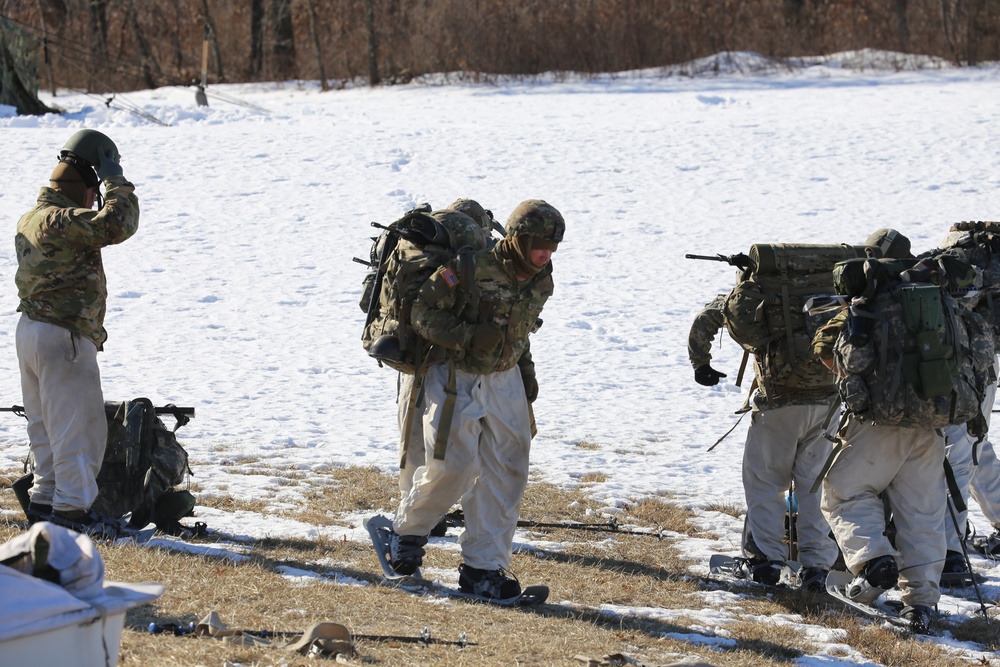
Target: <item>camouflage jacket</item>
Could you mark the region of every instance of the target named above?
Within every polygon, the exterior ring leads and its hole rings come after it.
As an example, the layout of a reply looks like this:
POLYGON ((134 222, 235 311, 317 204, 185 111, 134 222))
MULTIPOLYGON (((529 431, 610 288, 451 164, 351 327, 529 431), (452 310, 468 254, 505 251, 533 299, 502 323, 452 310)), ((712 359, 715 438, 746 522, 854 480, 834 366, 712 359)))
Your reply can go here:
MULTIPOLYGON (((753 357, 753 364, 758 392, 753 398, 753 406, 759 410, 790 405, 807 405, 828 403, 837 392, 832 376, 825 385, 803 387, 794 375, 781 371, 776 374, 770 374, 767 369, 773 366, 767 354, 754 352, 753 357)), ((688 352, 691 363, 694 368, 711 362, 711 347, 716 335, 725 325, 725 317, 723 307, 727 295, 718 295, 697 314, 691 327, 688 340, 688 352)), ((799 364, 796 369, 800 371, 807 364, 799 364)))
POLYGON ((469 292, 461 314, 453 313, 460 286, 455 263, 449 263, 433 274, 422 287, 414 303, 411 320, 416 331, 430 342, 452 353, 458 369, 475 374, 486 374, 505 371, 520 363, 522 374, 533 368, 528 337, 540 326, 539 316, 546 301, 554 291, 551 263, 537 275, 523 283, 516 279, 510 260, 498 246, 482 251, 476 255, 475 285, 469 292), (504 333, 503 345, 485 357, 474 356, 469 348, 476 325, 487 323, 498 326, 504 333))
POLYGON ((711 349, 715 337, 724 326, 725 320, 723 313, 723 306, 726 296, 721 294, 697 313, 691 327, 688 340, 688 351, 690 362, 695 369, 710 363, 712 358, 711 349))
POLYGON ((103 326, 106 310, 107 288, 101 253, 102 247, 123 242, 137 231, 139 216, 139 208, 133 185, 123 177, 113 177, 105 180, 107 192, 105 205, 99 210, 79 208, 64 195, 48 187, 42 187, 35 207, 19 219, 15 241, 18 264, 15 278, 20 304, 16 309, 34 320, 54 324, 92 340, 100 350, 108 336, 103 326))

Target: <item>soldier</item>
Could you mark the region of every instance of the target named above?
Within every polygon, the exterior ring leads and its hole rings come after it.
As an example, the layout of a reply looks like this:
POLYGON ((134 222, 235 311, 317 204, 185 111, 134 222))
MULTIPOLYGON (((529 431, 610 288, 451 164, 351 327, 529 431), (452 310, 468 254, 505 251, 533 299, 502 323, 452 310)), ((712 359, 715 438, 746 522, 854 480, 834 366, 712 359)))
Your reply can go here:
MULTIPOLYGON (((789 555, 785 541, 786 491, 794 480, 798 508, 797 527, 799 559, 803 567, 800 577, 801 585, 808 590, 825 590, 825 578, 839 554, 819 506, 819 494, 809 492, 831 450, 831 444, 824 434, 836 394, 833 376, 825 372, 811 379, 810 387, 785 392, 764 376, 766 365, 761 354, 755 353, 756 388, 771 387, 771 396, 760 390, 752 398, 751 423, 747 433, 743 462, 743 480, 747 511, 743 543, 744 565, 750 578, 761 583, 777 586, 781 571, 789 555)), ((688 351, 698 384, 713 386, 726 375, 710 367, 712 340, 725 323, 723 311, 724 295, 720 295, 696 315, 688 340, 688 351)))
MULTIPOLYGON (((899 585, 905 607, 900 613, 916 632, 926 632, 940 595, 939 582, 946 553, 945 536, 941 530, 947 499, 944 471, 945 442, 939 430, 932 428, 911 428, 874 423, 849 412, 839 435, 845 445, 828 471, 823 483, 822 510, 834 532, 848 568, 856 576, 847 589, 850 598, 869 604, 885 591, 899 585), (896 529, 894 544, 887 538, 882 493, 888 496, 896 529)), ((819 330, 814 339, 814 352, 834 373, 847 373, 836 365, 834 353, 838 338, 849 320, 845 310, 819 330)), ((896 253, 884 252, 889 258, 909 254, 909 240, 894 230, 879 230, 884 237, 891 235, 896 239, 896 253)))
POLYGON ((48 186, 42 188, 35 207, 19 219, 15 241, 18 265, 15 277, 22 315, 16 327, 16 344, 31 456, 35 467, 27 514, 29 522, 49 520, 77 531, 113 537, 115 526, 89 511, 98 494, 96 478, 102 464, 107 437, 107 425, 97 356, 108 336, 104 326, 107 290, 100 249, 127 240, 138 230, 139 208, 133 185, 124 178, 117 147, 108 136, 93 130, 82 130, 72 136, 63 149, 48 186), (98 185, 103 181, 107 199, 102 203, 98 185))
POLYGON ((425 464, 416 473, 411 491, 402 500, 394 517, 390 559, 391 567, 400 574, 412 574, 421 564, 428 533, 460 498, 467 523, 461 539, 463 562, 459 568, 459 585, 464 592, 500 599, 516 598, 521 592, 519 583, 508 572, 521 499, 527 481, 531 426, 528 396, 537 392, 527 337, 537 328, 539 314, 553 290, 551 258, 563 236, 565 224, 560 212, 542 200, 523 201, 507 220, 505 238, 491 250, 484 250, 476 257, 475 286, 460 315, 452 312, 459 280, 453 265, 442 266, 422 287, 413 308, 413 326, 426 340, 451 353, 446 361, 431 365, 423 381, 426 404, 423 413, 425 464))
MULTIPOLYGON (((962 502, 967 504, 971 492, 985 516, 994 527, 1000 526, 1000 465, 988 434, 981 438, 970 436, 966 424, 948 426, 943 429, 947 444, 946 453, 962 502)), ((995 259, 995 241, 992 234, 977 228, 975 223, 956 223, 937 250, 927 254, 959 254, 979 269, 983 278, 982 288, 959 300, 992 324, 995 344, 1000 342, 997 326, 998 318, 994 313, 993 294, 1000 286, 996 284, 1000 265, 995 259)), ((944 527, 947 538, 947 555, 941 581, 942 585, 968 585, 972 576, 965 558, 962 543, 966 529, 968 513, 950 504, 944 527)), ((993 379, 985 387, 981 411, 988 429, 996 392, 997 364, 994 360, 993 379)), ((973 547, 985 553, 991 553, 990 536, 974 539, 973 547)), ((1000 543, 995 542, 994 547, 1000 552, 1000 543)))

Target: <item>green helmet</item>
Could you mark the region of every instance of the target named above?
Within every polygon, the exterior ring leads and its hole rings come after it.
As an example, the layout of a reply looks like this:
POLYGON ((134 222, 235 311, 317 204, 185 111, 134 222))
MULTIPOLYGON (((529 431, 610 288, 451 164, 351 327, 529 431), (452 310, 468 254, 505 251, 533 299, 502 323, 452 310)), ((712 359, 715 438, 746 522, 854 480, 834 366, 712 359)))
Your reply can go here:
POLYGON ((543 200, 527 200, 518 205, 511 214, 506 223, 506 230, 507 236, 515 236, 528 235, 538 237, 558 244, 563 238, 565 227, 564 219, 558 210, 543 200))
POLYGON ((83 129, 74 134, 67 142, 60 153, 61 158, 70 154, 84 161, 90 166, 95 168, 100 162, 100 149, 111 149, 116 162, 120 162, 120 154, 114 142, 106 135, 98 131, 90 129, 83 129))
POLYGON ((488 236, 492 230, 492 214, 485 210, 477 201, 469 199, 459 199, 448 206, 446 210, 456 211, 464 214, 476 221, 488 236))
POLYGON ((100 182, 96 169, 100 162, 101 151, 110 149, 116 162, 120 162, 120 154, 114 142, 103 133, 90 129, 85 129, 77 132, 67 141, 60 153, 59 161, 72 165, 79 173, 88 187, 97 187, 100 182))

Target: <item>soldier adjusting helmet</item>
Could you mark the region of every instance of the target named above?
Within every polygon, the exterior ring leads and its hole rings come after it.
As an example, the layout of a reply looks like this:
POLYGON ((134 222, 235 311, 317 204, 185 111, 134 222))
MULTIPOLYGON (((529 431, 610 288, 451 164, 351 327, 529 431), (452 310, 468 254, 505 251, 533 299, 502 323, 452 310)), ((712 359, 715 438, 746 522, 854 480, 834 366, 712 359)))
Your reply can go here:
POLYGON ((542 240, 554 250, 556 245, 563 239, 565 224, 563 217, 556 208, 542 200, 527 200, 518 205, 510 215, 506 223, 506 233, 508 237, 525 236, 531 236, 542 240))
POLYGON ((96 169, 100 162, 101 151, 111 150, 115 162, 120 162, 120 154, 114 142, 106 135, 98 131, 90 129, 84 129, 77 132, 69 139, 60 152, 59 161, 73 166, 81 176, 88 187, 97 187, 100 181, 97 175, 96 169))

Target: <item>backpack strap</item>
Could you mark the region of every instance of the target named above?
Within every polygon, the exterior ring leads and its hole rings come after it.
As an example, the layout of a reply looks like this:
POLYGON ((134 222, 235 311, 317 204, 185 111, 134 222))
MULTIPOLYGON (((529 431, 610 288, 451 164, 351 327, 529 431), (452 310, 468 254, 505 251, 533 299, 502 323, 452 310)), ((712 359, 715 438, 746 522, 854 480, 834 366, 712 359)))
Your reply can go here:
POLYGON ((406 457, 411 445, 411 437, 412 427, 415 417, 416 407, 419 402, 420 396, 423 391, 423 365, 422 361, 415 373, 409 396, 405 422, 403 426, 403 444, 400 462, 400 470, 404 469, 406 464, 406 457))
POLYGON ((436 436, 433 457, 438 460, 444 460, 457 400, 457 384, 455 364, 453 357, 449 356, 447 363, 448 369, 448 380, 445 390, 446 396, 442 408, 436 436))
POLYGON ((783 316, 785 327, 785 334, 789 355, 789 364, 794 365, 796 360, 796 356, 793 342, 794 331, 792 325, 791 309, 789 289, 790 282, 788 273, 787 258, 785 253, 780 253, 777 258, 781 279, 781 300, 783 311, 783 316))
MULTIPOLYGON (((457 400, 457 381, 454 355, 449 354, 447 358, 448 372, 448 382, 445 389, 445 400, 443 404, 434 446, 434 458, 438 460, 444 460, 457 400)), ((452 311, 456 316, 460 317, 469 299, 478 289, 475 278, 476 272, 476 252, 471 246, 462 246, 458 251, 456 265, 460 279, 460 288, 452 311)))
MULTIPOLYGON (((842 414, 837 430, 836 435, 829 435, 824 430, 824 437, 834 443, 833 449, 828 457, 814 483, 810 489, 810 493, 815 493, 820 489, 822 482, 836 461, 840 454, 849 444, 843 439, 843 433, 850 415, 846 409, 842 414)), ((834 405, 840 402, 835 401, 834 405)))

